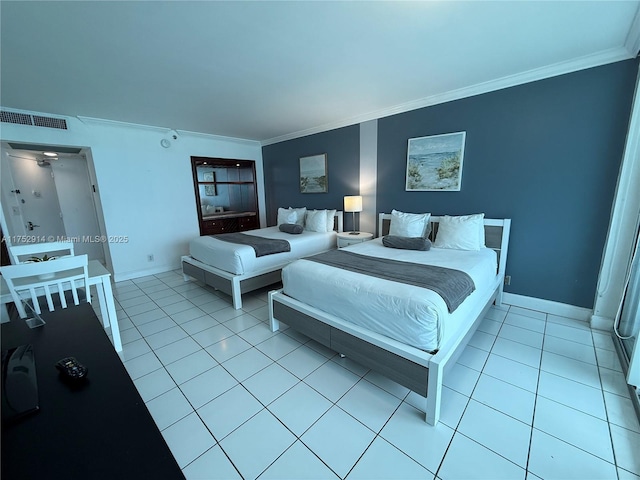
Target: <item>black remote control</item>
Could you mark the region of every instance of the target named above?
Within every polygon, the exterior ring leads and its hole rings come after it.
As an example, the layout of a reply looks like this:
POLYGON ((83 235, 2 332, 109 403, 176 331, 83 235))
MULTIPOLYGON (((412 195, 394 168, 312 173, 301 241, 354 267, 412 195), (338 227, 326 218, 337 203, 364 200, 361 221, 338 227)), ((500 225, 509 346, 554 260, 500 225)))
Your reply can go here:
POLYGON ((88 369, 77 361, 75 357, 67 357, 58 361, 55 366, 63 377, 65 379, 73 381, 81 381, 85 379, 88 372, 88 369))

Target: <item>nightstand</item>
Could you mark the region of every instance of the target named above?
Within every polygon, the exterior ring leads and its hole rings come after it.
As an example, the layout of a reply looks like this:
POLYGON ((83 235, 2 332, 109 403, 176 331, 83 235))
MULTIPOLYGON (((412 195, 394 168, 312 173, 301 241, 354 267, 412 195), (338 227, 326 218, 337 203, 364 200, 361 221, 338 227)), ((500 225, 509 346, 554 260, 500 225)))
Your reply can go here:
POLYGON ((356 234, 352 234, 349 232, 343 232, 341 233, 337 233, 338 238, 337 243, 338 248, 342 248, 351 245, 371 240, 373 237, 373 233, 363 232, 359 232, 356 234))

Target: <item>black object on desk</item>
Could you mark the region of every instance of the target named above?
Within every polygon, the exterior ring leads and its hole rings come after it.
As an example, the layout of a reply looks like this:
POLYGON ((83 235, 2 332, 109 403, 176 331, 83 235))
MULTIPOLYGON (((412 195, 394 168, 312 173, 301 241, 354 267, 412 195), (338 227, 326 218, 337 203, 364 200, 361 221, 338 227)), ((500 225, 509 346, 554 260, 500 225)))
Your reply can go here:
POLYGON ((31 344, 37 361, 37 379, 39 412, 2 427, 1 470, 3 480, 37 478, 94 479, 180 479, 185 478, 90 305, 86 303, 43 314, 47 325, 31 330, 22 319, 15 319, 2 325, 2 350, 8 350, 17 346, 31 344), (90 378, 79 388, 70 388, 69 384, 63 381, 54 366, 60 359, 69 356, 79 357, 91 372, 90 378))
POLYGON ((86 380, 88 369, 77 361, 75 357, 66 357, 66 358, 59 360, 55 365, 64 380, 77 385, 86 380))
POLYGON ((31 413, 39 411, 37 382, 34 355, 32 345, 21 345, 2 352, 2 425, 8 425, 31 413))

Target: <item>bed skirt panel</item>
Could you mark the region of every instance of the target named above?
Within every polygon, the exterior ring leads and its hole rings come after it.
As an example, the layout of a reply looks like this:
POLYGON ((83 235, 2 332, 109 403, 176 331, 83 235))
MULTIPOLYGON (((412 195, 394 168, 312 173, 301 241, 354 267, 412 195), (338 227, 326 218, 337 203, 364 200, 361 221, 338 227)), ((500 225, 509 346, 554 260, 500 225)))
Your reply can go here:
POLYGON ((273 301, 273 317, 299 332, 313 339, 324 346, 351 359, 379 373, 421 395, 426 398, 428 387, 428 368, 411 361, 325 323, 284 304, 273 301))

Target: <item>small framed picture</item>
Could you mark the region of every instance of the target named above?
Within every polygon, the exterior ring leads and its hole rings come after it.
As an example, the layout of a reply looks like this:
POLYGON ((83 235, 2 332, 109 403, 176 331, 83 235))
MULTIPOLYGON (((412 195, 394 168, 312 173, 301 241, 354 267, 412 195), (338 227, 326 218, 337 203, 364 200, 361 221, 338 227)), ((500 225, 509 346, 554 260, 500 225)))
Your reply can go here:
POLYGON ((301 193, 328 193, 327 170, 327 154, 319 154, 300 158, 300 189, 301 193))
MULTIPOLYGON (((204 187, 206 196, 216 196, 217 194, 216 187, 215 183, 210 185, 205 185, 204 187)), ((213 172, 204 172, 203 175, 203 182, 215 182, 215 173, 213 172)))

